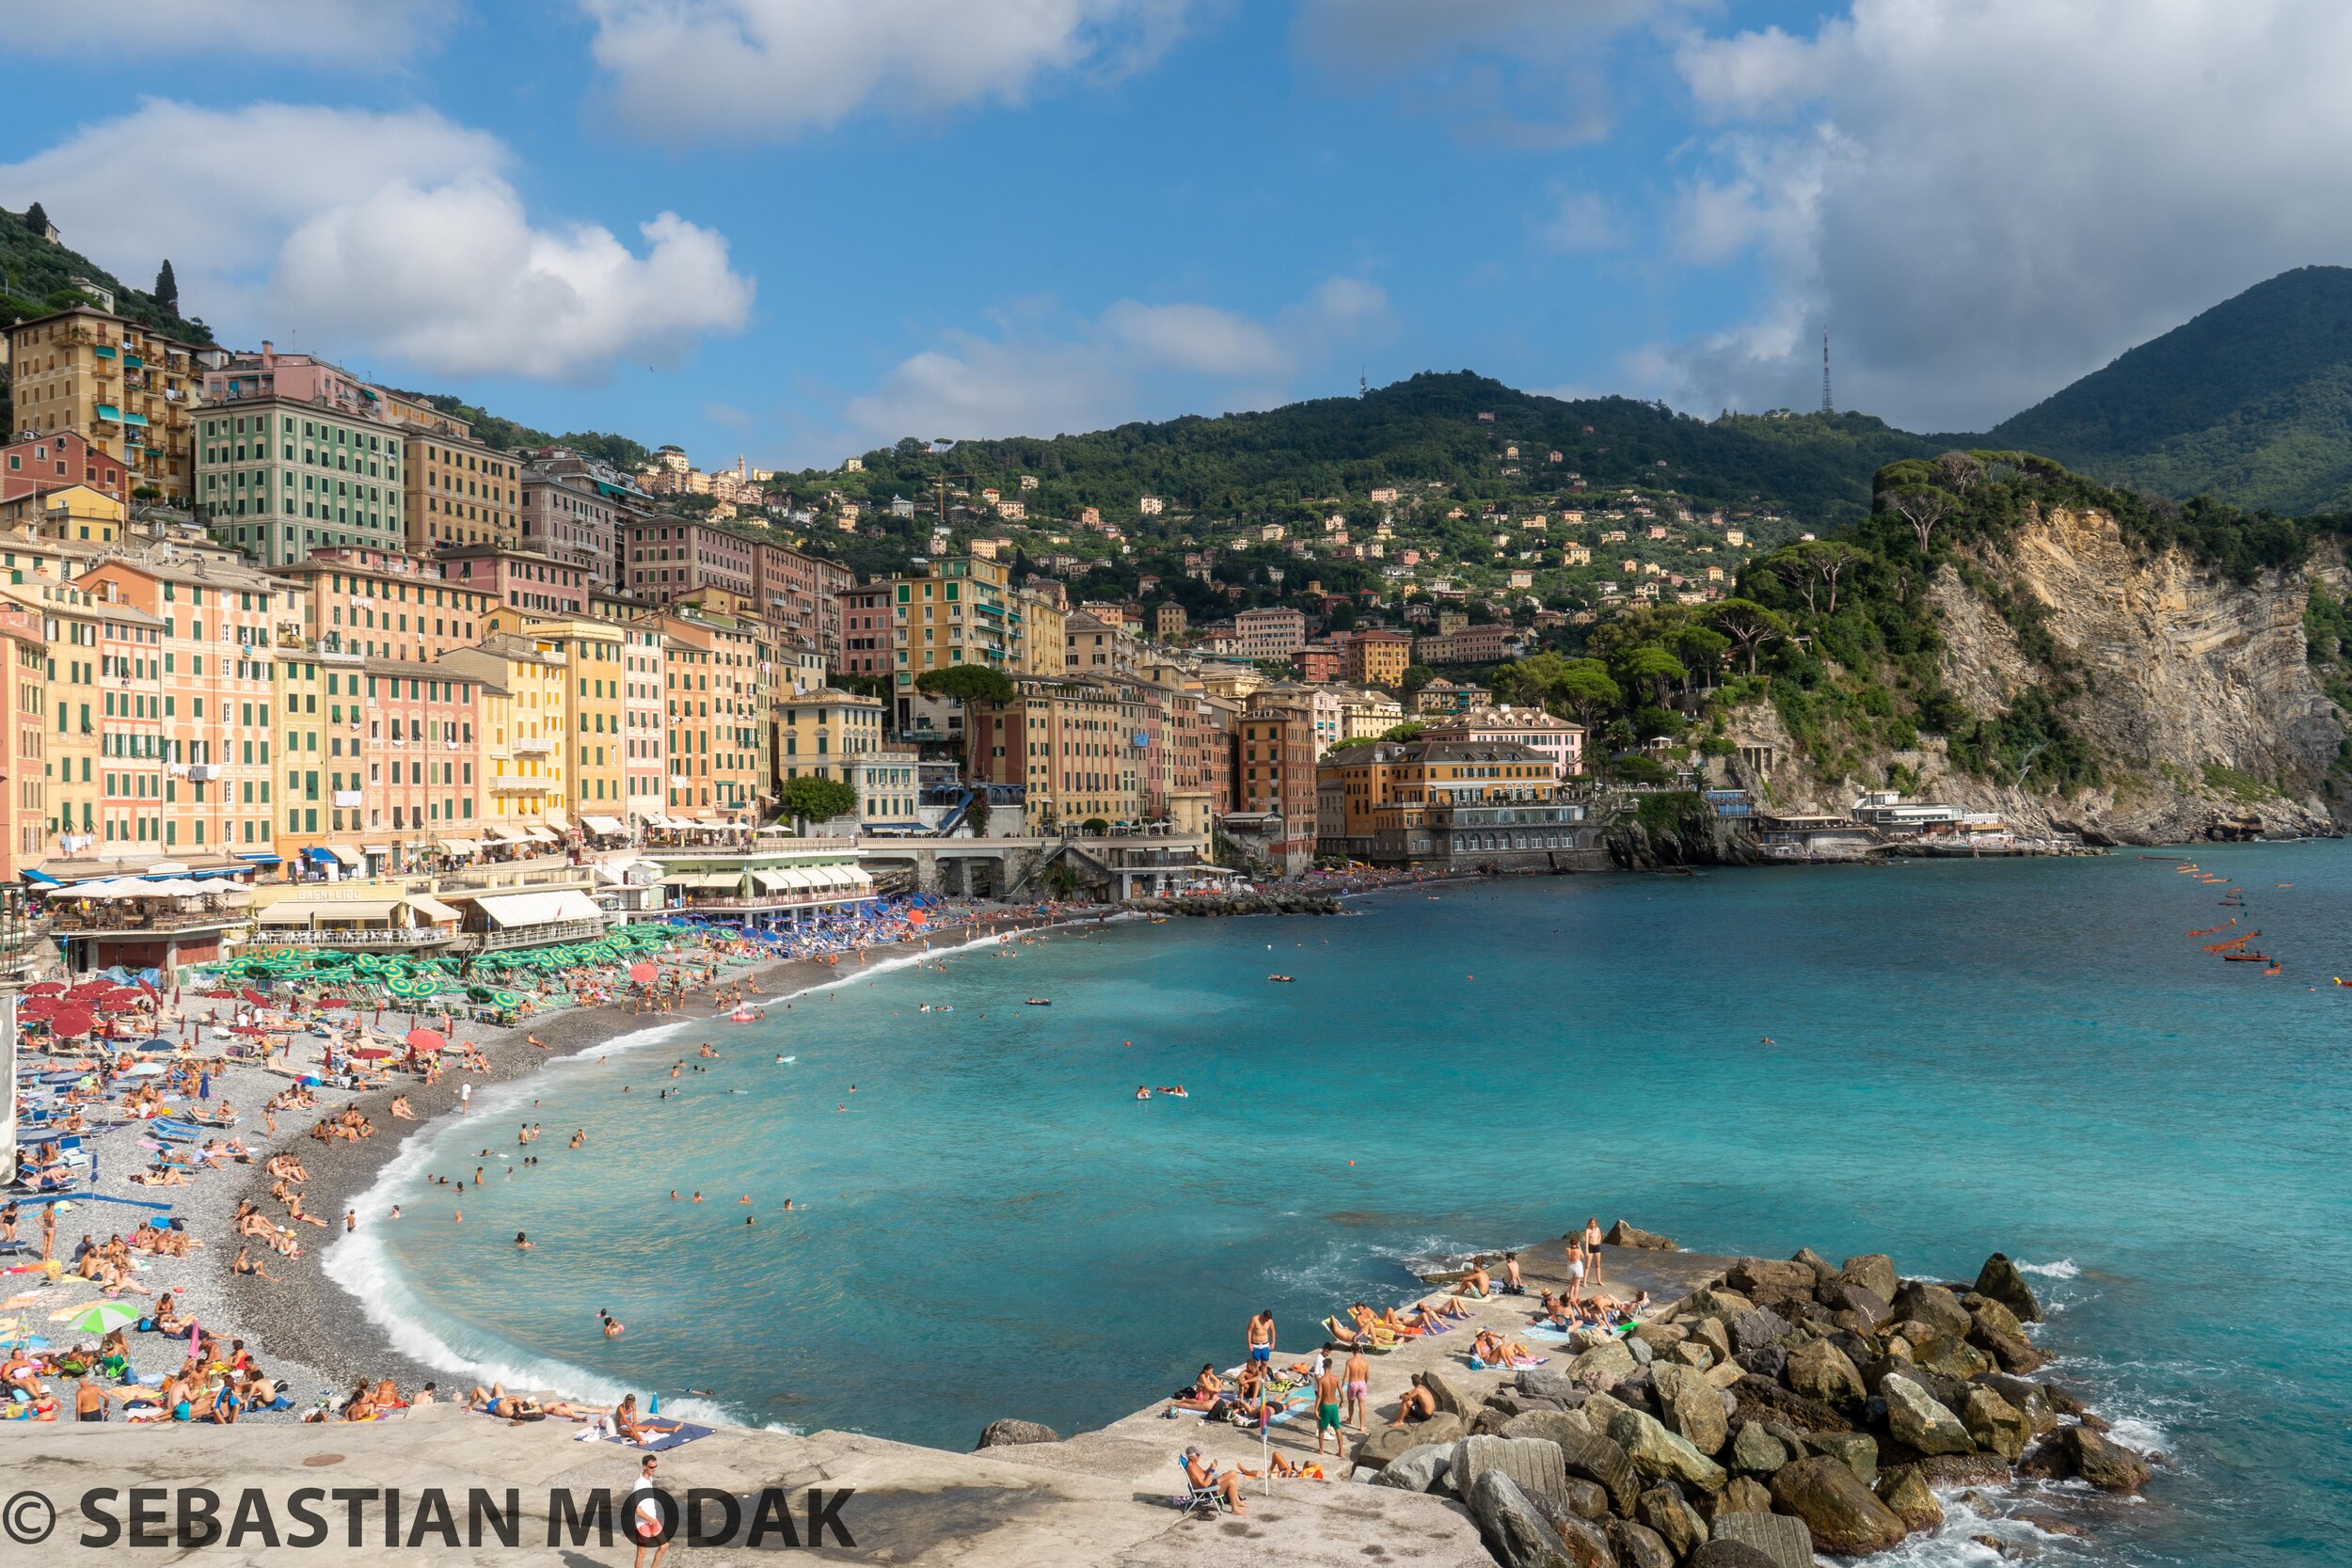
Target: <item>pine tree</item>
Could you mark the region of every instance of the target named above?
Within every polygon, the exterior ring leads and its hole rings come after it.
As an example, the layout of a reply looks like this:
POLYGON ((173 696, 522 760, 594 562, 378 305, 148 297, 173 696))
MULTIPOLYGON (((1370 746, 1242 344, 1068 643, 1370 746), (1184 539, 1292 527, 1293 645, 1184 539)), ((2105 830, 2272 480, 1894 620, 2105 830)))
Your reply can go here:
POLYGON ((44 210, 40 202, 34 201, 27 209, 24 215, 25 225, 37 234, 45 235, 51 226, 44 210))
POLYGON ((153 295, 159 307, 176 316, 179 312, 179 300, 175 275, 170 261, 167 258, 163 261, 155 280, 153 295))

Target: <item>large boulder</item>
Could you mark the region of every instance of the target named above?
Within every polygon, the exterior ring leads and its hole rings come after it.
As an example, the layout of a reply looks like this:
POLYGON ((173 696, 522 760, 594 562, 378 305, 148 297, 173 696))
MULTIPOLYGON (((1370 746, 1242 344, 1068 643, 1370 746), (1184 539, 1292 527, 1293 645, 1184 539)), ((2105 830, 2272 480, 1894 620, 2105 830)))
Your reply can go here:
POLYGON ((1772 1509, 1771 1495, 1763 1483, 1749 1476, 1735 1476, 1721 1494, 1700 1494, 1695 1505, 1703 1516, 1712 1522, 1724 1513, 1769 1513, 1772 1509))
POLYGON ((1938 1333, 1963 1338, 1971 1326, 1971 1318, 1957 1297, 1943 1286, 1927 1281, 1912 1280, 1900 1284, 1890 1300, 1891 1313, 1897 1322, 1914 1321, 1924 1323, 1938 1333))
POLYGON ((1471 1435, 1462 1441, 1453 1454, 1448 1474, 1449 1485, 1466 1500, 1478 1477, 1490 1469, 1501 1469, 1529 1498, 1556 1507, 1565 1503, 1567 1477, 1561 1445, 1546 1439, 1471 1435))
POLYGON ((1842 1556, 1864 1555, 1890 1549, 1903 1540, 1907 1532, 1903 1521, 1873 1495, 1844 1464, 1825 1457, 1810 1457, 1784 1465, 1773 1477, 1770 1487, 1777 1506, 1804 1523, 1816 1550, 1842 1556))
POLYGON ((1971 1313, 1972 1324, 1968 1337, 1969 1343, 1993 1357, 2003 1371, 2017 1374, 2031 1372, 2045 1364, 2049 1357, 2027 1338, 2017 1318, 2004 1303, 1973 1291, 1962 1303, 1971 1313))
POLYGON ((1590 1418, 1581 1412, 1538 1409, 1515 1416, 1502 1427, 1500 1436, 1515 1439, 1542 1439, 1565 1446, 1570 1441, 1594 1435, 1597 1430, 1590 1418))
POLYGON ((1815 1286, 1836 1278, 1837 1268, 1809 1246, 1800 1248, 1790 1260, 1804 1267, 1811 1274, 1815 1286))
POLYGON ((1662 1484, 1644 1492, 1637 1502, 1636 1520, 1659 1535, 1677 1560, 1687 1557, 1709 1537, 1708 1526, 1676 1488, 1662 1484))
POLYGON ((1413 1448, 1425 1445, 1457 1443, 1467 1433, 1461 1418, 1442 1414, 1401 1427, 1383 1427, 1375 1430, 1360 1439, 1352 1458, 1356 1465, 1378 1469, 1413 1448))
POLYGON ((1980 1386, 1990 1388, 2021 1413, 2028 1422, 2034 1436, 2044 1435, 2057 1429, 2060 1413, 2046 1386, 2002 1374, 1985 1374, 1975 1380, 1980 1386))
POLYGON ((1433 1397, 1438 1414, 1458 1417, 1466 1422, 1474 1417, 1480 1406, 1480 1401, 1443 1370, 1433 1367, 1422 1374, 1423 1384, 1433 1397))
POLYGON ((1502 1568, 1576 1568, 1568 1547, 1544 1515, 1502 1470, 1492 1468, 1483 1473, 1464 1499, 1487 1547, 1502 1568))
POLYGON ((1788 1449, 1758 1421, 1751 1419, 1740 1423, 1725 1459, 1730 1468, 1741 1474, 1768 1476, 1781 1467, 1790 1457, 1788 1449))
POLYGON ((1612 1510, 1621 1514, 1630 1514, 1639 1492, 1639 1476, 1626 1452, 1614 1440, 1602 1433, 1573 1440, 1559 1439, 1567 1476, 1594 1482, 1606 1492, 1612 1510))
POLYGON ((1725 1542, 1737 1543, 1762 1554, 1778 1568, 1814 1568, 1812 1537, 1804 1522, 1788 1515, 1756 1511, 1719 1517, 1712 1528, 1712 1545, 1725 1542))
POLYGON ((1783 1373, 1791 1390, 1831 1405, 1851 1407, 1867 1402, 1867 1394, 1859 1370, 1843 1351, 1825 1338, 1809 1341, 1788 1353, 1783 1373))
POLYGON ((1696 1342, 1706 1347, 1718 1361, 1730 1359, 1736 1352, 1729 1332, 1723 1321, 1712 1317, 1702 1317, 1693 1320, 1687 1327, 1687 1342, 1696 1342))
POLYGON ((1997 1486, 2007 1484, 2012 1479, 2010 1466, 1997 1456, 1984 1453, 1923 1456, 1914 1465, 1924 1481, 1932 1487, 1997 1486))
POLYGON ((2042 1313, 2036 1295, 2014 1264, 2004 1254, 1996 1253, 1989 1257, 1981 1269, 1975 1287, 1976 1293, 1999 1301, 2023 1322, 2042 1322, 2042 1313))
POLYGON ((1944 1522, 1944 1513, 1931 1490, 1915 1467, 1906 1465, 1883 1473, 1874 1490, 1882 1501, 1899 1517, 1910 1530, 1915 1532, 1937 1529, 1944 1522))
POLYGON ((1534 1399, 1581 1398, 1585 1391, 1575 1380, 1574 1375, 1565 1367, 1545 1367, 1523 1370, 1516 1374, 1513 1386, 1519 1394, 1534 1399))
POLYGON ((2069 1425, 2033 1448, 2019 1466, 2019 1473, 2037 1479, 2079 1479, 2105 1491, 2137 1494, 2152 1479, 2149 1465, 2136 1452, 2085 1427, 2069 1425))
POLYGON ((1753 1300, 1725 1287, 1708 1286, 1692 1292, 1675 1305, 1675 1319, 1688 1326, 1698 1318, 1713 1318, 1727 1325, 1742 1313, 1755 1309, 1753 1300))
POLYGON ((1801 1432, 1839 1432, 1851 1430, 1851 1422, 1827 1403, 1798 1393, 1750 1373, 1740 1378, 1730 1388, 1740 1404, 1733 1419, 1776 1419, 1801 1432))
POLYGON ((1799 1292, 1810 1293, 1818 1283, 1818 1277, 1809 1263, 1741 1257, 1725 1271, 1724 1282, 1733 1289, 1753 1296, 1761 1291, 1799 1292))
POLYGON ((1451 1492, 1448 1482, 1453 1456, 1461 1446, 1457 1443, 1430 1443, 1409 1449, 1389 1461, 1371 1484, 1420 1493, 1451 1492))
POLYGON ((1843 1261, 1837 1277, 1870 1291, 1882 1300, 1891 1301, 1898 1290, 1899 1278, 1893 1260, 1886 1255, 1875 1254, 1846 1258, 1843 1261))
POLYGON ((1696 1339, 1689 1339, 1675 1347, 1665 1357, 1667 1363, 1701 1372, 1718 1363, 1721 1358, 1705 1343, 1696 1339))
POLYGON ((1596 1482, 1571 1476, 1566 1481, 1561 1512, 1586 1520, 1600 1520, 1610 1513, 1610 1498, 1606 1490, 1596 1482))
POLYGON ((1040 1423, 1012 1418, 1006 1418, 992 1422, 982 1431, 976 1451, 996 1447, 1057 1443, 1062 1440, 1055 1430, 1040 1423))
POLYGON ((1699 1372, 1688 1367, 1660 1363, 1651 1370, 1651 1385, 1660 1403, 1660 1422, 1669 1431, 1688 1440, 1701 1454, 1713 1455, 1721 1450, 1730 1436, 1721 1393, 1699 1372))
POLYGON ((1737 1316, 1728 1326, 1733 1349, 1737 1351, 1754 1351, 1769 1347, 1788 1347, 1798 1337, 1788 1320, 1768 1307, 1757 1307, 1737 1316))
POLYGON ((1921 1370, 1962 1382, 1996 1369, 1993 1359, 1964 1338, 1937 1332, 1915 1342, 1913 1347, 1913 1360, 1921 1370))
POLYGON ((1994 1452, 2013 1463, 2020 1459, 2034 1433, 2030 1419, 1993 1390, 1979 1385, 1971 1388, 1959 1414, 1963 1424, 1978 1448, 1994 1452))
POLYGON ((1614 1223, 1603 1238, 1604 1244, 1639 1249, 1668 1251, 1679 1250, 1677 1243, 1665 1237, 1639 1229, 1621 1219, 1614 1223))
POLYGON ((1822 1456, 1836 1459, 1847 1465, 1866 1486, 1874 1484, 1877 1477, 1878 1444, 1874 1437, 1861 1433, 1818 1433, 1808 1439, 1809 1446, 1822 1456))
POLYGON ((1674 1568, 1675 1559, 1661 1539, 1650 1528, 1629 1519, 1613 1517, 1606 1525, 1607 1537, 1621 1568, 1674 1568))
POLYGON ((1684 1568, 1779 1568, 1774 1560, 1756 1548, 1742 1542, 1724 1539, 1709 1541, 1699 1547, 1687 1561, 1684 1568))
POLYGON ((1833 1313, 1851 1313, 1863 1321, 1868 1333, 1891 1320, 1891 1306, 1886 1299, 1861 1286, 1843 1279, 1836 1279, 1817 1289, 1816 1299, 1833 1313))
POLYGON ((1604 1529, 1590 1517, 1549 1511, 1545 1515, 1564 1544, 1576 1568, 1617 1568, 1615 1556, 1604 1529))
POLYGON ((1923 1455, 1958 1454, 1973 1451, 1975 1445, 1962 1420, 1913 1378, 1893 1372, 1881 1381, 1880 1394, 1886 1402, 1888 1429, 1896 1439, 1923 1455))
POLYGON ((1566 1368, 1573 1381, 1583 1387, 1606 1390, 1618 1381, 1633 1375, 1639 1365, 1629 1350, 1619 1340, 1613 1338, 1575 1356, 1566 1368))
POLYGON ((1609 1435, 1624 1451, 1637 1471, 1656 1479, 1674 1480, 1711 1491, 1720 1489, 1728 1479, 1727 1472, 1683 1437, 1668 1431, 1659 1420, 1642 1412, 1627 1409, 1610 1420, 1609 1435))

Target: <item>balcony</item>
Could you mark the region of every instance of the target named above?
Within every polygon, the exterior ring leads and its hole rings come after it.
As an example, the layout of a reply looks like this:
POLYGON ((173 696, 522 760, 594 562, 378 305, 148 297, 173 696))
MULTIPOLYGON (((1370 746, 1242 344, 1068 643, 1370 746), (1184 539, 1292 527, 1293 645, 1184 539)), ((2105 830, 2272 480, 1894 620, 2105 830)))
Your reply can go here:
POLYGON ((519 927, 502 928, 478 933, 464 933, 457 937, 452 952, 485 952, 596 941, 608 933, 608 925, 601 919, 577 919, 519 927))
POLYGON ((57 937, 87 937, 134 939, 147 934, 167 933, 174 934, 228 928, 251 924, 251 912, 241 909, 135 911, 119 909, 99 909, 85 914, 62 909, 52 912, 52 928, 57 937))
POLYGON ((519 756, 545 756, 550 754, 553 749, 551 741, 534 738, 515 740, 510 749, 511 755, 519 756))

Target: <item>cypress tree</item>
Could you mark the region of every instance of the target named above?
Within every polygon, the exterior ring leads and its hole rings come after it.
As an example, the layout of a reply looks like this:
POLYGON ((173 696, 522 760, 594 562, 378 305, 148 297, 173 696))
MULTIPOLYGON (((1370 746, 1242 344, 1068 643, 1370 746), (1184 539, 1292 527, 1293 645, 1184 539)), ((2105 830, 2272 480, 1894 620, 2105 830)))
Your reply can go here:
POLYGON ((50 224, 44 210, 40 202, 34 201, 27 209, 24 215, 26 226, 38 234, 45 235, 49 228, 50 224))
POLYGON ((163 261, 155 280, 153 294, 157 303, 161 308, 176 316, 179 311, 179 300, 175 275, 170 261, 167 258, 163 261))

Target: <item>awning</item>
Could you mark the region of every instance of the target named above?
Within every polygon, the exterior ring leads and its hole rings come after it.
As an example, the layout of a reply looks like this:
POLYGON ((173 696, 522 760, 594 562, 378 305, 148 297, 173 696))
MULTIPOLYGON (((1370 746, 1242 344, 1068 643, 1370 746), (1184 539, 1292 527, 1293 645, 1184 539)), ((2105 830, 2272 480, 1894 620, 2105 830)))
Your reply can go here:
POLYGON ((445 839, 438 842, 445 852, 457 855, 478 855, 482 847, 478 841, 470 839, 445 839))
POLYGON ((705 873, 674 873, 662 878, 664 884, 707 889, 739 889, 740 879, 738 875, 705 873))
POLYGON ((586 830, 596 834, 625 836, 628 831, 625 824, 612 817, 593 815, 582 815, 581 823, 586 830))
POLYGON ((395 900, 332 900, 320 902, 310 906, 310 911, 317 920, 360 920, 374 924, 387 924, 398 906, 395 900))
POLYGON ((340 846, 329 846, 328 849, 332 856, 344 866, 358 869, 363 863, 359 854, 347 847, 340 846))
POLYGON ((260 913, 258 922, 264 927, 308 927, 318 906, 295 900, 286 900, 273 905, 260 913))
POLYGON ((383 857, 389 857, 393 852, 392 847, 386 845, 364 845, 362 848, 362 853, 373 856, 383 857))
POLYGON ((532 826, 525 829, 525 837, 532 842, 551 843, 560 842, 556 834, 544 827, 532 826))
POLYGON ((498 825, 490 825, 486 831, 488 836, 496 842, 510 843, 526 842, 524 833, 516 830, 498 825))
POLYGON ((462 918, 459 911, 432 897, 421 895, 412 895, 405 901, 410 909, 428 922, 457 921, 462 918))
POLYGON ((327 849, 320 847, 309 847, 302 851, 303 857, 311 863, 317 864, 334 864, 339 863, 337 857, 327 849))
POLYGON ((580 919, 601 919, 604 913, 583 894, 574 889, 556 892, 485 896, 475 901, 496 924, 509 928, 580 919))
POLYGON ((763 890, 771 893, 777 893, 800 885, 792 874, 782 871, 756 870, 752 873, 755 879, 763 890))
POLYGON ((237 858, 260 865, 273 865, 281 863, 280 856, 270 853, 240 853, 237 858))
POLYGON ((567 832, 569 828, 568 818, 564 811, 558 809, 550 808, 545 811, 544 816, 548 824, 559 832, 567 832))
POLYGON ((121 422, 121 413, 116 405, 102 403, 97 405, 95 411, 95 418, 102 421, 121 422))

